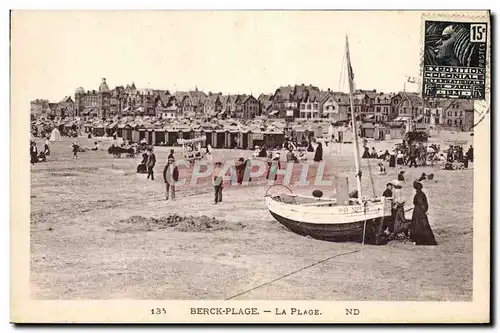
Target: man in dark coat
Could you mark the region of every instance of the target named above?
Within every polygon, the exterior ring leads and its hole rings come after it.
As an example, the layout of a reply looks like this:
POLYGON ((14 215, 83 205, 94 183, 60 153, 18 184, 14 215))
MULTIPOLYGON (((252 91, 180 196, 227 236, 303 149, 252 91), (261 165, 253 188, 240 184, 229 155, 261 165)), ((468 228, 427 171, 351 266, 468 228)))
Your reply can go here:
POLYGON ((423 186, 419 181, 415 181, 413 185, 416 192, 413 202, 414 206, 411 224, 410 229, 410 236, 413 242, 417 245, 437 245, 435 238, 429 223, 427 215, 428 207, 428 203, 427 198, 425 194, 422 190, 423 186))
POLYGON ((470 160, 470 162, 473 162, 474 157, 473 156, 473 148, 471 144, 466 154, 466 159, 470 160))
POLYGON ((169 157, 166 165, 163 171, 163 178, 166 185, 166 200, 169 200, 169 194, 171 191, 171 196, 172 200, 175 200, 175 182, 177 182, 179 178, 179 172, 177 166, 175 166, 175 161, 173 157, 169 157))
POLYGON ((148 172, 147 179, 155 180, 154 179, 154 174, 153 169, 156 163, 156 157, 153 151, 153 149, 151 146, 148 150, 148 157, 146 165, 148 172))
POLYGON ((410 168, 413 164, 414 167, 417 167, 416 161, 417 153, 417 146, 416 148, 415 144, 412 144, 409 149, 409 166, 410 168))

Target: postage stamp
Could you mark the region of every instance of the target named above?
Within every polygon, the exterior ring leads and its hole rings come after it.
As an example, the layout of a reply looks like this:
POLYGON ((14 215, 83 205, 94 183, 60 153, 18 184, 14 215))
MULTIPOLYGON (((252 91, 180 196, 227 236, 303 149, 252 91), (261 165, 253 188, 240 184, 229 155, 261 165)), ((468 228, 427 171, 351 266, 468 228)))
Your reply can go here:
POLYGON ((489 27, 488 22, 469 22, 434 20, 425 20, 423 88, 422 94, 426 98, 485 99, 485 93, 488 55, 489 27))
POLYGON ((11 15, 11 321, 17 323, 484 323, 490 322, 490 132, 490 21, 488 12, 348 11, 13 11, 11 15))

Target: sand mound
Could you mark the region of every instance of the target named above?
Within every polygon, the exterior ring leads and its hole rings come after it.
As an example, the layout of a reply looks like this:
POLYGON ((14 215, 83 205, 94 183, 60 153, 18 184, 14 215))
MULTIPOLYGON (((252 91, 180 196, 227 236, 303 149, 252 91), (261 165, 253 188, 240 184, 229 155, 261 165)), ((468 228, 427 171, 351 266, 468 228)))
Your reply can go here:
POLYGON ((236 223, 230 223, 224 220, 220 220, 213 217, 204 216, 181 216, 176 214, 173 214, 157 218, 154 217, 148 218, 141 216, 132 216, 126 219, 120 220, 114 229, 108 229, 108 231, 122 232, 145 231, 150 231, 170 228, 175 231, 184 232, 207 232, 223 230, 239 230, 244 228, 246 226, 238 222, 236 223))

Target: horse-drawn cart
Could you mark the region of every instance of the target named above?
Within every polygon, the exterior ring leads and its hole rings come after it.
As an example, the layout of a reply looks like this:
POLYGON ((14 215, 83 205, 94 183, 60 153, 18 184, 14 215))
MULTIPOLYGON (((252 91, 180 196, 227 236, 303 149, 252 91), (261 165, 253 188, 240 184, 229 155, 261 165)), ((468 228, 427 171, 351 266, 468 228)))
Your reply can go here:
POLYGON ((205 152, 202 148, 202 143, 206 142, 206 137, 198 137, 200 138, 188 139, 177 139, 178 144, 182 145, 183 149, 183 158, 193 163, 198 160, 202 160, 205 156, 205 152))

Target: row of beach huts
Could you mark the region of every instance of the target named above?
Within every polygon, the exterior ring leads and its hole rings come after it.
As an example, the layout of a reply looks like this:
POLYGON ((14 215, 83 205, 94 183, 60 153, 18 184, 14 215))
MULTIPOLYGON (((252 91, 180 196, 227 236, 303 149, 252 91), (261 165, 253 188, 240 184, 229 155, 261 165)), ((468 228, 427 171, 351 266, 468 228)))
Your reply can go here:
MULTIPOLYGON (((229 120, 193 121, 167 121, 143 118, 122 118, 105 121, 101 120, 82 120, 77 118, 73 119, 55 120, 52 127, 58 127, 62 134, 74 131, 81 135, 86 135, 90 134, 95 137, 110 137, 115 135, 127 141, 138 142, 145 140, 148 144, 172 146, 176 144, 178 139, 190 139, 206 136, 206 143, 215 148, 229 148, 252 149, 256 146, 264 145, 271 147, 282 145, 286 138, 291 138, 300 143, 308 140, 312 137, 321 138, 338 142, 352 142, 353 134, 348 122, 337 123, 333 124, 325 121, 308 121, 288 123, 281 119, 263 120, 255 120, 248 122, 229 120)), ((378 140, 399 139, 403 138, 406 132, 406 124, 397 122, 380 124, 368 122, 359 123, 358 134, 362 137, 378 140)), ((35 129, 37 124, 47 126, 48 120, 39 120, 33 124, 35 129)))

